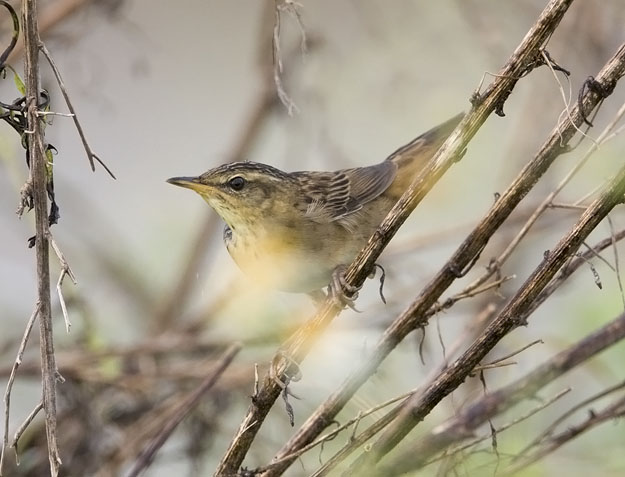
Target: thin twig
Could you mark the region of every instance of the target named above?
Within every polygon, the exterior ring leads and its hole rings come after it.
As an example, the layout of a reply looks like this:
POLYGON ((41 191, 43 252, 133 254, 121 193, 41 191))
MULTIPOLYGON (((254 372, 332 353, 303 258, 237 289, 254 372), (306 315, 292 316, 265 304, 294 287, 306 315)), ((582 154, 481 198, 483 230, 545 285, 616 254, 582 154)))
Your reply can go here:
POLYGON ((295 19, 300 31, 301 37, 301 50, 304 55, 306 51, 306 33, 298 9, 301 5, 291 0, 275 0, 275 16, 272 41, 273 52, 273 76, 277 94, 280 100, 287 109, 289 116, 292 116, 294 112, 299 112, 299 109, 285 90, 282 80, 283 67, 280 44, 281 12, 287 12, 295 19))
POLYGON ((48 231, 48 238, 53 249, 59 260, 61 267, 60 275, 56 287, 65 323, 67 333, 70 333, 71 324, 68 313, 62 290, 63 279, 67 274, 70 278, 75 286, 77 283, 75 276, 63 254, 53 238, 51 233, 48 231))
POLYGON ((22 435, 37 415, 43 408, 43 401, 40 401, 29 414, 23 422, 18 428, 15 433, 11 442, 10 447, 15 450, 16 459, 19 464, 19 459, 18 442, 22 435))
MULTIPOLYGON (((286 462, 290 461, 311 449, 327 441, 334 439, 339 432, 358 422, 363 418, 388 406, 396 402, 407 398, 423 390, 422 384, 421 386, 369 409, 364 411, 359 411, 358 416, 348 421, 334 430, 320 437, 311 443, 294 453, 283 457, 279 460, 274 460, 269 465, 254 470, 254 472, 261 473, 286 462)), ((473 335, 477 329, 482 327, 495 312, 496 308, 493 304, 489 304, 466 326, 464 331, 460 336, 449 348, 448 355, 438 367, 431 371, 424 381, 428 382, 447 366, 447 358, 455 355, 463 345, 466 345, 464 337, 473 335)), ((340 452, 348 452, 350 447, 356 447, 362 444, 364 431, 356 437, 354 429, 348 443, 340 452)), ((323 467, 314 474, 315 477, 326 474, 319 472, 327 466, 321 466, 323 467)))
POLYGON ((385 432, 374 445, 372 451, 358 459, 352 468, 356 473, 365 466, 376 462, 399 442, 442 398, 441 393, 447 394, 464 380, 468 367, 474 368, 475 364, 484 356, 510 331, 526 322, 527 317, 523 311, 527 309, 526 304, 531 303, 541 292, 555 275, 558 270, 574 252, 585 238, 612 209, 615 205, 622 202, 625 191, 625 166, 618 173, 600 197, 590 206, 576 225, 559 243, 549 255, 536 269, 496 319, 488 326, 483 335, 478 338, 473 345, 447 369, 422 397, 412 400, 395 422, 385 432))
POLYGON ((607 396, 612 393, 622 390, 625 386, 625 381, 617 384, 591 396, 573 406, 560 416, 553 422, 537 437, 532 441, 522 450, 518 454, 513 460, 518 460, 523 457, 534 447, 538 446, 553 434, 556 428, 563 422, 575 413, 584 407, 607 396))
POLYGON ((88 158, 92 171, 95 171, 95 165, 94 160, 100 164, 113 179, 116 179, 116 177, 104 162, 94 153, 89 144, 81 124, 74 108, 60 72, 55 63, 49 51, 43 42, 40 39, 38 43, 38 48, 44 55, 52 69, 67 106, 70 112, 76 128, 81 139, 83 146, 88 158))
POLYGON ((538 340, 533 341, 517 350, 514 351, 500 358, 494 360, 486 364, 488 365, 492 365, 500 363, 509 359, 512 357, 517 355, 529 348, 537 344, 543 344, 543 341, 540 339, 536 339, 538 340))
POLYGON ((440 303, 435 305, 428 311, 428 315, 433 315, 449 308, 459 301, 470 298, 472 298, 480 294, 490 290, 499 288, 503 283, 516 278, 515 274, 510 276, 506 276, 489 283, 478 286, 471 289, 465 289, 440 303))
POLYGON ((616 237, 615 228, 613 222, 610 216, 608 214, 607 219, 609 225, 612 242, 612 248, 614 255, 614 267, 618 284, 623 307, 625 310, 625 294, 622 280, 620 270, 618 248, 617 250, 615 235, 616 237))
MULTIPOLYGON (((528 419, 552 404, 571 391, 571 388, 566 388, 555 395, 541 403, 524 414, 501 426, 496 429, 496 433, 498 434, 507 430, 515 425, 528 419)), ((491 439, 491 434, 478 437, 458 447, 452 449, 443 455, 426 462, 424 466, 429 465, 444 458, 447 458, 455 454, 463 452, 486 440, 491 439)))
POLYGON ((6 452, 8 445, 11 394, 14 381, 19 367, 22 362, 24 352, 34 324, 40 310, 40 306, 38 302, 27 323, 18 351, 9 376, 4 396, 5 411, 4 420, 4 432, 2 448, 0 455, 0 476, 3 475, 2 471, 6 452))
MULTIPOLYGON (((545 50, 541 50, 541 56, 551 72, 558 86, 564 105, 564 109, 560 115, 559 123, 565 115, 569 121, 572 121, 571 116, 570 103, 571 105, 572 92, 570 79, 568 75, 565 75, 569 88, 568 99, 563 86, 554 68, 551 60, 545 50)), ((575 124, 578 133, 584 137, 589 139, 596 145, 595 140, 588 136, 575 124)))
MULTIPOLYGON (((576 175, 598 149, 600 145, 604 144, 613 137, 610 133, 625 114, 625 102, 619 109, 616 114, 583 156, 571 169, 551 193, 550 192, 540 205, 536 208, 527 221, 501 254, 493 261, 493 265, 489 267, 485 273, 465 288, 463 292, 470 291, 484 283, 503 265, 544 212, 548 208, 554 206, 553 200, 562 190, 576 175)), ((586 197, 576 202, 576 206, 585 201, 586 197)), ((598 190, 605 185, 604 183, 598 190)))
POLYGON ((546 445, 533 454, 520 461, 506 470, 505 476, 517 475, 520 470, 536 462, 582 434, 602 423, 621 417, 625 416, 625 397, 622 397, 600 411, 592 411, 584 421, 574 426, 570 426, 564 431, 552 437, 546 445))
POLYGON ((38 111, 37 114, 38 117, 56 116, 72 118, 76 115, 72 113, 63 113, 48 111, 38 111))

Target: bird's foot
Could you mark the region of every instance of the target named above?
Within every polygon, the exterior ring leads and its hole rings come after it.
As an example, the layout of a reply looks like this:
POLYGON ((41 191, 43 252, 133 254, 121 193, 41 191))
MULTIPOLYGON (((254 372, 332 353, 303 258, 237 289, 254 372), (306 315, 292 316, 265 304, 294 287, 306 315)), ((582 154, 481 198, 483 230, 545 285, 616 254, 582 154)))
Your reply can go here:
POLYGON ((291 426, 294 427, 294 412, 293 407, 288 400, 289 396, 299 400, 301 399, 289 389, 289 384, 300 380, 302 376, 298 363, 292 358, 286 354, 280 351, 278 351, 271 364, 269 370, 270 378, 282 389, 281 394, 285 403, 286 410, 291 426), (280 374, 280 367, 284 364, 288 367, 280 374), (290 370, 293 374, 288 374, 290 370), (282 364, 283 359, 285 363, 282 364))
POLYGON ((346 268, 344 265, 339 265, 334 270, 332 274, 332 278, 328 288, 328 294, 339 306, 343 307, 347 306, 353 310, 360 313, 360 310, 356 309, 354 303, 357 298, 360 288, 347 283, 344 275, 346 268))

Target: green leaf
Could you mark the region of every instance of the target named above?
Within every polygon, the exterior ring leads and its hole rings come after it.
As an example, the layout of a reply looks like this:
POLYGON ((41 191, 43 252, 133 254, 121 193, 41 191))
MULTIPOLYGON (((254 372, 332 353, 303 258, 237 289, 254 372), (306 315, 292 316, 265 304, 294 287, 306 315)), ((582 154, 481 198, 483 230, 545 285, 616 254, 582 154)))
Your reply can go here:
POLYGON ((52 149, 48 148, 46 148, 46 153, 45 151, 46 159, 46 170, 48 181, 53 177, 53 153, 52 149))
POLYGON ((14 80, 16 87, 21 94, 25 96, 26 94, 26 88, 24 83, 20 76, 15 72, 14 73, 14 80))
POLYGON ((7 64, 8 65, 4 65, 4 66, 12 71, 15 85, 19 92, 24 96, 26 95, 26 89, 25 85, 23 81, 19 75, 15 70, 14 68, 7 64))

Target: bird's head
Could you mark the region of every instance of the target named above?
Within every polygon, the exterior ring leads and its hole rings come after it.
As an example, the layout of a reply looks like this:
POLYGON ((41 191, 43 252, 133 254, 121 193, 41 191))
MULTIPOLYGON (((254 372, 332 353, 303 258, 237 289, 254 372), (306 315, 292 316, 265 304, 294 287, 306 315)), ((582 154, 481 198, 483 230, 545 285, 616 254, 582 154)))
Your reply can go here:
POLYGON ((273 167, 264 164, 251 162, 236 162, 227 164, 211 169, 199 176, 193 177, 174 177, 167 180, 168 183, 193 190, 199 194, 225 221, 233 230, 255 224, 261 219, 266 221, 275 214, 281 214, 293 205, 288 197, 295 181, 287 174, 273 167))

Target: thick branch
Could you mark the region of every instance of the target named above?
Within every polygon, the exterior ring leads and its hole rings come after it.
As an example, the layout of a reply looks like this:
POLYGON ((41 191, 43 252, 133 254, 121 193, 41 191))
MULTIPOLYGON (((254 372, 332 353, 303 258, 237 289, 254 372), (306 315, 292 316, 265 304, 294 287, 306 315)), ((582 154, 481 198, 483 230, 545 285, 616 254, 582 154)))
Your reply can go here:
POLYGON ((22 6, 22 19, 24 34, 25 56, 25 74, 28 128, 27 136, 28 154, 33 182, 33 197, 35 213, 35 246, 37 266, 37 280, 39 313, 43 403, 45 415, 48 452, 52 477, 57 477, 61 461, 58 450, 56 432, 56 373, 51 312, 48 228, 46 160, 43 150, 43 134, 37 114, 37 104, 40 90, 38 54, 39 38, 37 20, 37 0, 24 0, 22 6))

